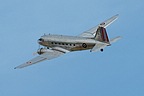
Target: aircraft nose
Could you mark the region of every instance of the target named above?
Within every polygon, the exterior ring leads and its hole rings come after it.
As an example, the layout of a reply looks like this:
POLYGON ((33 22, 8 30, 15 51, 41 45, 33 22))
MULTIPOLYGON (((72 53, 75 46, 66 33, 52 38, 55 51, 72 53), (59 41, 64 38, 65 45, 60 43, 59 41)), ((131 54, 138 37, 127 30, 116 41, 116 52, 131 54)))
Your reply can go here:
POLYGON ((37 40, 43 42, 44 42, 44 39, 40 38, 40 39, 37 40))
POLYGON ((40 38, 40 40, 39 38, 37 42, 39 43, 39 44, 45 41, 43 40, 45 39, 40 38))

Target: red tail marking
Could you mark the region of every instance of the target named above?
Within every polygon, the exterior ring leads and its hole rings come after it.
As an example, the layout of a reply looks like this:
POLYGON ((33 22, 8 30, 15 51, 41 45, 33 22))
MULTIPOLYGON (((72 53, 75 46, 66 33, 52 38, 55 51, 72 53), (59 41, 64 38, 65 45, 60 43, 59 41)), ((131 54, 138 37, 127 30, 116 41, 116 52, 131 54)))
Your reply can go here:
POLYGON ((109 42, 108 36, 105 28, 102 27, 101 29, 101 33, 102 39, 104 42, 109 42))

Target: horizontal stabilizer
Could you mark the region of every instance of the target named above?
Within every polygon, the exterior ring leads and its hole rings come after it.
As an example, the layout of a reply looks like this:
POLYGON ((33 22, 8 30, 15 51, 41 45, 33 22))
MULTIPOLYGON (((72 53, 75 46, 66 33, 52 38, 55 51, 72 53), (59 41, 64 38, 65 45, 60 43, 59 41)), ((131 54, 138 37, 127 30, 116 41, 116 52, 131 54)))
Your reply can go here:
POLYGON ((110 40, 110 43, 113 43, 122 38, 123 37, 119 36, 117 37, 116 37, 110 40))
POLYGON ((99 25, 100 27, 104 27, 105 28, 109 26, 111 24, 117 19, 119 15, 118 14, 112 17, 100 24, 99 25))
POLYGON ((82 37, 87 37, 91 38, 95 36, 93 35, 95 35, 98 28, 101 27, 105 28, 109 26, 111 24, 117 19, 119 15, 118 14, 108 19, 94 27, 86 31, 79 35, 82 37))
POLYGON ((95 45, 90 51, 90 52, 94 52, 99 51, 102 49, 103 49, 110 44, 104 43, 98 43, 96 44, 95 45))

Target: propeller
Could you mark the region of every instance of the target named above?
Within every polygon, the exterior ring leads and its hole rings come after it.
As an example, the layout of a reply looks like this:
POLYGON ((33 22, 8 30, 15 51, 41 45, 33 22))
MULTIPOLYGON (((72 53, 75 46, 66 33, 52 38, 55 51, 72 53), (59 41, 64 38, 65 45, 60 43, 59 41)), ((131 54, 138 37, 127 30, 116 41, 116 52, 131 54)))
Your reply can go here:
MULTIPOLYGON (((33 55, 34 56, 38 54, 38 52, 33 52, 32 56, 33 55)), ((38 44, 38 51, 40 48, 40 44, 38 44)))

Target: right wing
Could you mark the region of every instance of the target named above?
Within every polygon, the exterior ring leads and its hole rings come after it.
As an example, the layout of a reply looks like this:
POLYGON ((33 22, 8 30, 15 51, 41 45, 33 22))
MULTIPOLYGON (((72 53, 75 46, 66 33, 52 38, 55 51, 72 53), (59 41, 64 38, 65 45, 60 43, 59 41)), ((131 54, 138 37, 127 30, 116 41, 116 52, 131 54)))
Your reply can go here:
POLYGON ((107 20, 92 28, 86 31, 79 35, 82 37, 86 37, 93 38, 94 37, 96 32, 99 27, 104 27, 105 28, 109 26, 111 24, 118 18, 118 14, 114 16, 107 20))
POLYGON ((36 57, 31 60, 29 60, 29 61, 14 68, 15 69, 23 68, 37 63, 47 60, 53 59, 58 57, 64 54, 65 53, 67 52, 64 52, 56 50, 51 50, 47 52, 36 57))

